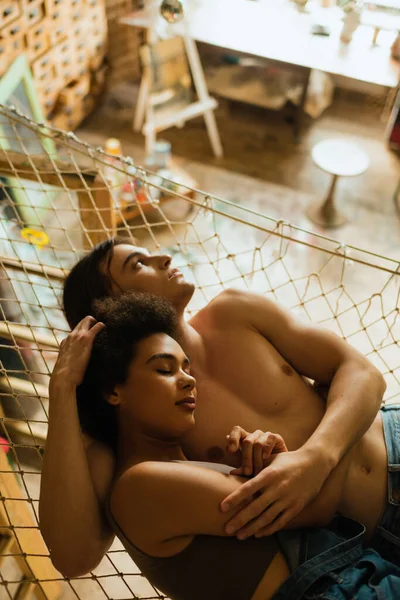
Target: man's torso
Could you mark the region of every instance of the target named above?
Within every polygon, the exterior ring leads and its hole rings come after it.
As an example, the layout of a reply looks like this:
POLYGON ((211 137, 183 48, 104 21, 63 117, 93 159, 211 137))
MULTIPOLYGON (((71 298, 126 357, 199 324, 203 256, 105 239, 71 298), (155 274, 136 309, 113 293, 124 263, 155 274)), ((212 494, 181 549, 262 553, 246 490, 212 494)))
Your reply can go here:
MULTIPOLYGON (((316 429, 324 414, 326 405, 310 383, 300 376, 265 338, 251 327, 229 320, 229 327, 215 319, 212 303, 192 319, 191 324, 201 336, 206 359, 202 365, 193 364, 192 371, 197 381, 196 426, 184 441, 184 450, 189 459, 224 463, 234 466, 240 465, 240 453, 233 455, 226 452, 226 436, 234 426, 238 425, 251 432, 257 429, 279 433, 284 439, 289 450, 295 450, 302 446, 316 429)), ((343 487, 342 499, 337 510, 364 523, 369 531, 375 526, 386 502, 387 461, 380 414, 371 427, 351 452, 348 469, 336 484, 343 487)))

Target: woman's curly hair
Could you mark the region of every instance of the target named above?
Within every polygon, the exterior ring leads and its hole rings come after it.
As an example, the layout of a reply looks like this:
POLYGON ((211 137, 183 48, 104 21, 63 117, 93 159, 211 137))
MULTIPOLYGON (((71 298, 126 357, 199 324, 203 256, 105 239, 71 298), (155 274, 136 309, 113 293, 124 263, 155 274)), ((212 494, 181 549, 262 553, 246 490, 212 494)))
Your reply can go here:
POLYGON ((177 317, 171 303, 165 299, 151 294, 133 292, 117 298, 104 298, 94 302, 94 315, 97 320, 102 322, 106 325, 97 335, 94 343, 91 357, 82 383, 77 390, 77 402, 79 418, 82 430, 94 439, 107 444, 115 451, 117 450, 118 430, 118 409, 109 403, 106 398, 114 389, 117 384, 124 383, 127 378, 129 366, 135 355, 135 346, 142 340, 156 333, 163 333, 177 340, 177 317))

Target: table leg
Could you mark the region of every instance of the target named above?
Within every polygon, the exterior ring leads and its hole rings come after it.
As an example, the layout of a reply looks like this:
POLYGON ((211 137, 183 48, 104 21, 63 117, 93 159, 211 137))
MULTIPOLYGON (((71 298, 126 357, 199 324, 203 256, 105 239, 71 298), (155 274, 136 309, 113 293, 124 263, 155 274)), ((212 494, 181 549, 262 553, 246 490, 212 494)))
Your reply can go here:
POLYGON ((216 122, 215 115, 212 110, 209 110, 204 113, 204 117, 211 145, 215 156, 219 158, 223 156, 223 151, 220 137, 216 122))
POLYGON ((146 108, 146 104, 149 100, 150 91, 150 87, 148 77, 146 74, 143 74, 139 90, 135 111, 133 123, 133 127, 134 131, 140 131, 144 120, 146 108))
POLYGON ((400 212, 400 179, 399 181, 394 194, 393 199, 397 213, 399 214, 400 212))
POLYGON ((326 228, 332 228, 341 226, 347 222, 347 217, 338 211, 334 203, 334 195, 338 179, 338 175, 333 175, 332 181, 325 200, 322 205, 313 205, 308 209, 307 214, 311 221, 316 224, 326 228))
POLYGON ((300 141, 301 131, 303 123, 305 111, 304 109, 307 96, 308 88, 310 80, 311 73, 311 69, 308 69, 307 74, 305 80, 300 102, 297 108, 296 113, 294 124, 294 134, 295 140, 298 144, 300 141))

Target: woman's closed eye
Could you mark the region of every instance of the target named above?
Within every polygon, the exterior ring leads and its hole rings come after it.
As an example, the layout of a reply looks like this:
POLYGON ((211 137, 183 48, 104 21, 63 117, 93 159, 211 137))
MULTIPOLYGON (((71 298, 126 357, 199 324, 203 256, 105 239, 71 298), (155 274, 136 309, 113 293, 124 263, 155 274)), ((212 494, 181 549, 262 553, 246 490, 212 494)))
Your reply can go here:
POLYGON ((171 370, 163 369, 157 369, 157 372, 164 375, 168 375, 172 374, 172 371, 171 370))

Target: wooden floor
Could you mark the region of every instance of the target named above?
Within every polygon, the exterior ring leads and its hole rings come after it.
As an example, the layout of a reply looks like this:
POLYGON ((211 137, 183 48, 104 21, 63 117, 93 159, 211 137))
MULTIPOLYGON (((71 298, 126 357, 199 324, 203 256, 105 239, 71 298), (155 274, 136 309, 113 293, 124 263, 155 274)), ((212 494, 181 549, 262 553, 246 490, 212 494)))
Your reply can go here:
MULTIPOLYGON (((172 128, 159 135, 171 142, 174 155, 206 165, 212 165, 300 191, 321 195, 328 185, 329 177, 313 164, 311 154, 312 146, 319 141, 331 137, 347 137, 360 144, 370 156, 371 164, 368 172, 360 177, 347 180, 340 185, 351 195, 381 211, 391 211, 392 196, 400 173, 400 158, 388 150, 384 140, 385 124, 380 120, 382 112, 382 102, 372 97, 342 90, 336 90, 333 104, 316 120, 306 117, 304 130, 300 144, 295 142, 289 120, 293 113, 288 109, 277 112, 222 100, 216 114, 225 154, 222 159, 216 159, 212 154, 202 117, 191 121, 181 129, 172 128)), ((117 136, 123 141, 143 146, 143 135, 132 131, 131 122, 136 90, 112 90, 102 108, 98 109, 83 125, 82 131, 101 131, 103 135, 117 136)))

